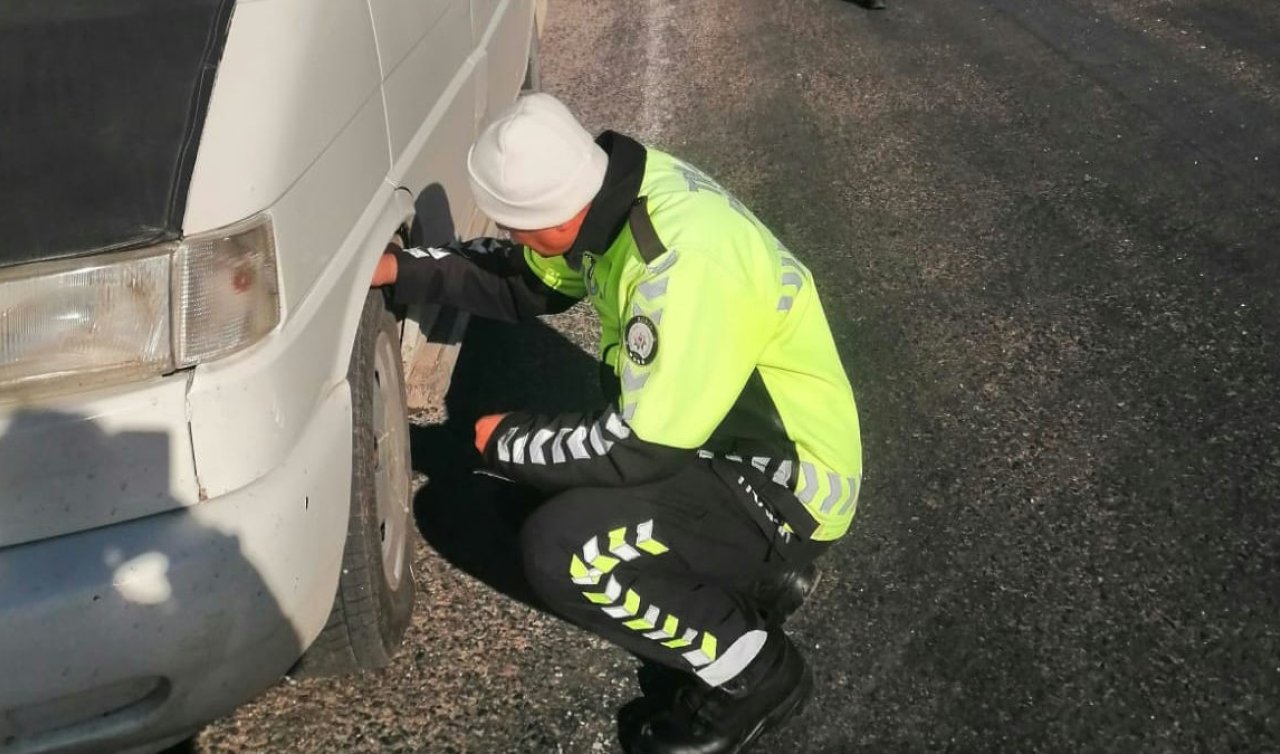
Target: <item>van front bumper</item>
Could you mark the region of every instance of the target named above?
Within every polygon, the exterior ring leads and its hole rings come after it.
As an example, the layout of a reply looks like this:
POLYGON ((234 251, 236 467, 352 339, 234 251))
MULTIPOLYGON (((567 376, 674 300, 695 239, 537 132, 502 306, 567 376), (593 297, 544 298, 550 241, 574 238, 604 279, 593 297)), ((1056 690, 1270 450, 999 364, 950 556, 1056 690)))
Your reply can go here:
MULTIPOLYGON (((0 549, 0 749, 6 752, 99 751, 140 747, 178 735, 226 713, 276 682, 324 627, 336 592, 350 505, 351 404, 345 382, 322 400, 285 462, 247 487, 193 505, 122 523, 0 549)), ((119 490, 103 488, 100 499, 83 499, 82 505, 109 505, 119 490)))

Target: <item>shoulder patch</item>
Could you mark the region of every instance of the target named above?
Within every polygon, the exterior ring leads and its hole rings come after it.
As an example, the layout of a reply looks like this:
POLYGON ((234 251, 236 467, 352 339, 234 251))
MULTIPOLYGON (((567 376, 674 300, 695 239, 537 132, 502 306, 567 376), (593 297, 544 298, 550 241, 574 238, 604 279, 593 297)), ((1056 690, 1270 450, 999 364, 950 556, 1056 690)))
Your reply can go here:
POLYGON ((649 365, 656 357, 658 346, 658 339, 657 328, 651 319, 643 315, 636 315, 629 319, 624 329, 624 341, 628 356, 633 362, 641 366, 649 365))

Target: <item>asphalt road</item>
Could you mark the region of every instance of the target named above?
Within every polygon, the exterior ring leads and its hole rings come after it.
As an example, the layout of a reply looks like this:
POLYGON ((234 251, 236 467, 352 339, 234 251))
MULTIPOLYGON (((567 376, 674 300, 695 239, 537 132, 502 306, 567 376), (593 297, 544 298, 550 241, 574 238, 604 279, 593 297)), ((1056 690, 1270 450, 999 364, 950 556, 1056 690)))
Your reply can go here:
MULTIPOLYGON (((1280 4, 1255 0, 898 0, 876 13, 835 0, 553 0, 544 42, 545 86, 575 107, 590 127, 625 130, 702 166, 753 208, 813 269, 861 407, 867 473, 854 530, 825 560, 826 579, 792 626, 815 665, 819 692, 802 717, 761 744, 758 752, 1276 752, 1280 747, 1280 321, 1280 4)), ((416 560, 420 597, 408 646, 388 672, 352 679, 287 683, 202 734, 201 751, 615 752, 612 710, 635 693, 630 659, 473 579, 503 551, 468 541, 463 499, 443 513, 435 479, 417 498, 426 539, 416 560)), ((540 327, 473 326, 450 398, 451 425, 503 404, 577 405, 592 400, 592 316, 579 310, 540 327)), ((458 431, 425 425, 414 436, 418 464, 434 474, 458 431)))

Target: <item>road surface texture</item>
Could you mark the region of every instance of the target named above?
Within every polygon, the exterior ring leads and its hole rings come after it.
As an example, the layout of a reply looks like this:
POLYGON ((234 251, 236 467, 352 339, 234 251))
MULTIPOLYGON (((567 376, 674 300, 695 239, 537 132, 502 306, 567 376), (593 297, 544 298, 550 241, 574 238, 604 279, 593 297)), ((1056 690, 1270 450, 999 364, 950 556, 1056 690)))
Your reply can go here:
MULTIPOLYGON (((759 744, 757 752, 1280 752, 1280 321, 1280 3, 1252 0, 891 0, 888 11, 870 12, 838 0, 556 0, 543 39, 545 87, 575 107, 589 127, 624 130, 702 166, 753 208, 814 271, 861 408, 867 477, 854 530, 825 560, 825 580, 792 625, 815 668, 818 694, 800 718, 759 744)), ((595 319, 581 308, 533 327, 474 324, 458 368, 444 426, 427 421, 414 430, 415 461, 431 479, 415 500, 424 539, 416 561, 419 601, 406 648, 386 672, 341 680, 289 681, 203 732, 194 748, 208 752, 617 752, 612 711, 635 694, 631 658, 511 599, 520 581, 502 572, 511 540, 485 541, 476 530, 505 531, 511 511, 459 490, 485 482, 454 478, 471 418, 516 405, 581 406, 597 400, 591 356, 595 319)))

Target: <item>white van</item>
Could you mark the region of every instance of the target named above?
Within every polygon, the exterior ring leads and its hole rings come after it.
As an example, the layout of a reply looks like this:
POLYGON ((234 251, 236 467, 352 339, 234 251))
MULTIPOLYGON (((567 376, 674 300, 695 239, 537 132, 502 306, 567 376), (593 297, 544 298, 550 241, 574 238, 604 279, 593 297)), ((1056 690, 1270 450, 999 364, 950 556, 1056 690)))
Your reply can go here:
POLYGON ((328 672, 383 666, 398 646, 413 604, 408 438, 402 358, 421 369, 448 368, 420 331, 457 336, 457 318, 397 317, 367 285, 380 251, 417 212, 416 240, 434 242, 484 231, 465 181, 465 151, 488 117, 512 101, 535 74, 534 0, 19 0, 0 5, 0 752, 156 750, 253 697, 292 669, 328 672))

